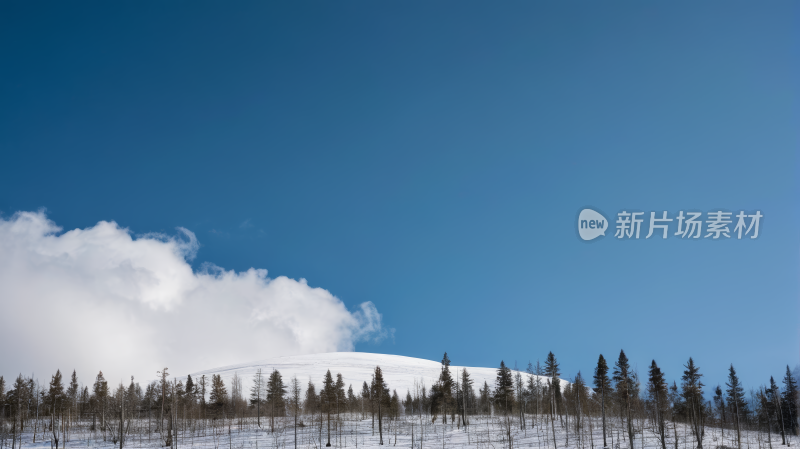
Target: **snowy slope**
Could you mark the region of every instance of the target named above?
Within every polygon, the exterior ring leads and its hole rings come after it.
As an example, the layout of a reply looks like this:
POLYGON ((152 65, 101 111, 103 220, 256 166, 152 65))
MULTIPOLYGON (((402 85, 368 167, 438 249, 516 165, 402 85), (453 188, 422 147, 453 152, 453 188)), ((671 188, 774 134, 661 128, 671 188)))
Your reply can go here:
MULTIPOLYGON (((310 378, 319 390, 327 369, 335 376, 341 372, 346 386, 352 385, 355 394, 360 393, 363 382, 370 383, 375 367, 380 366, 389 389, 394 390, 404 399, 407 390, 413 392, 415 380, 429 389, 438 378, 441 368, 440 362, 402 356, 353 352, 338 352, 273 358, 251 363, 233 365, 191 373, 193 380, 202 375, 220 374, 228 386, 235 372, 243 379, 247 392, 257 368, 262 368, 265 377, 274 369, 278 370, 287 384, 292 376, 297 376, 304 391, 310 378)), ((485 381, 493 388, 498 368, 465 367, 474 383, 473 388, 477 391, 485 381)), ((450 369, 453 377, 460 376, 461 366, 452 365, 450 369)), ((567 383, 562 381, 562 388, 567 383)))

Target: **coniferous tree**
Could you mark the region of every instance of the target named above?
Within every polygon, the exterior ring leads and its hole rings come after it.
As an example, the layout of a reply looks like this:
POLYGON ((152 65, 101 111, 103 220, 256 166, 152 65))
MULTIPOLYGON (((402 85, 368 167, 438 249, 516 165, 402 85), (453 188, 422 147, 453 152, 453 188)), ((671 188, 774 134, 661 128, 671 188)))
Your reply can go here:
POLYGON ((75 370, 73 370, 70 381, 69 385, 66 392, 66 399, 68 402, 70 407, 77 413, 77 405, 80 387, 75 370))
POLYGON ((788 365, 787 364, 785 376, 783 380, 784 389, 781 400, 784 413, 784 425, 788 432, 794 435, 798 435, 798 430, 797 417, 798 419, 797 409, 798 391, 797 382, 792 375, 788 365))
POLYGON ((205 375, 201 375, 201 376, 198 382, 198 391, 200 407, 201 410, 204 410, 206 405, 206 385, 207 383, 205 375))
POLYGON ((196 394, 197 390, 196 386, 193 381, 191 375, 188 375, 187 378, 184 395, 187 399, 189 404, 193 406, 196 400, 196 394))
MULTIPOLYGON (((364 381, 362 387, 361 395, 362 409, 362 413, 370 413, 372 416, 372 401, 370 388, 366 381, 364 381), (366 406, 366 410, 364 409, 366 406)), ((374 427, 374 415, 373 417, 373 429, 374 427)))
POLYGON ((309 380, 305 395, 304 402, 304 406, 306 413, 315 414, 318 409, 318 402, 319 398, 317 397, 316 390, 315 386, 310 378, 309 380))
POLYGON ((411 395, 410 390, 407 390, 407 394, 405 399, 403 403, 404 408, 404 412, 406 416, 411 416, 413 413, 413 399, 411 395))
POLYGON ((781 396, 777 385, 772 376, 770 378, 770 384, 768 392, 768 397, 770 404, 770 411, 776 422, 775 429, 777 431, 781 434, 782 441, 782 445, 786 445, 786 437, 784 425, 783 411, 781 405, 781 396))
POLYGON ((92 386, 92 393, 94 396, 95 410, 100 412, 100 429, 105 428, 106 416, 106 406, 108 403, 108 385, 102 371, 100 371, 95 378, 94 383, 92 386))
POLYGON ((227 397, 228 393, 223 380, 220 374, 212 374, 211 383, 211 389, 209 395, 209 405, 217 411, 220 411, 227 402, 228 398, 227 397))
POLYGON ((659 439, 661 443, 662 449, 666 449, 666 419, 665 415, 669 407, 668 394, 668 386, 665 380, 663 373, 654 360, 653 360, 649 369, 648 392, 653 403, 654 418, 659 439))
POLYGON ((301 411, 300 408, 301 388, 300 383, 296 376, 293 376, 290 382, 289 386, 290 402, 291 406, 292 414, 294 418, 294 445, 295 449, 297 448, 297 435, 298 417, 301 411))
POLYGON ((64 389, 62 381, 62 376, 59 369, 56 374, 52 376, 47 396, 48 406, 54 414, 59 410, 64 407, 65 397, 64 389))
POLYGON ((279 371, 273 369, 267 383, 267 394, 266 399, 270 409, 270 420, 271 432, 274 432, 275 425, 274 420, 276 416, 283 416, 285 413, 284 397, 286 393, 286 387, 282 380, 282 377, 279 371))
POLYGON ((575 412, 575 429, 580 440, 581 434, 581 428, 583 420, 583 410, 588 404, 588 390, 583 377, 579 371, 576 376, 572 385, 571 386, 575 412))
POLYGON ((603 433, 603 448, 607 447, 606 406, 606 396, 612 391, 610 379, 608 377, 608 366, 602 354, 599 357, 594 374, 594 380, 595 390, 600 397, 603 433))
POLYGON ((447 423, 447 413, 453 401, 452 396, 453 388, 455 383, 449 369, 451 362, 446 352, 445 351, 441 364, 441 369, 437 387, 438 398, 438 402, 442 410, 443 423, 447 423))
POLYGON ((554 448, 557 449, 556 434, 554 425, 557 402, 556 398, 561 396, 559 377, 560 376, 559 365, 553 353, 549 352, 545 362, 545 370, 547 375, 550 379, 550 401, 551 425, 553 437, 554 448))
POLYGON ((727 421, 726 412, 726 405, 724 396, 721 387, 718 385, 715 387, 713 400, 719 414, 721 433, 722 431, 722 440, 724 443, 724 436, 725 426, 727 421))
POLYGON ((682 377, 682 393, 685 403, 687 414, 689 418, 693 434, 695 435, 697 443, 697 449, 702 449, 702 442, 704 434, 704 427, 705 409, 703 395, 703 384, 700 379, 703 375, 699 373, 699 369, 694 363, 691 356, 684 367, 686 368, 682 377))
POLYGON ((257 417, 257 423, 258 427, 261 427, 260 416, 260 408, 264 398, 263 397, 265 387, 264 383, 263 372, 261 368, 258 368, 255 373, 253 379, 253 384, 251 388, 250 401, 250 405, 256 407, 257 417))
POLYGON ((390 400, 388 388, 383 378, 382 371, 378 365, 375 369, 371 387, 371 395, 375 404, 376 404, 377 410, 379 433, 379 444, 383 445, 382 423, 383 413, 390 400))
POLYGON ((494 400, 496 406, 506 414, 510 413, 514 404, 514 380, 510 369, 501 361, 500 367, 497 371, 497 375, 495 383, 494 400))
POLYGON ((466 416, 470 406, 470 399, 474 396, 473 387, 473 381, 471 377, 466 368, 462 368, 461 377, 462 403, 462 423, 465 427, 468 423, 466 416))
POLYGON ((336 397, 336 403, 337 423, 341 412, 345 411, 344 409, 346 402, 346 393, 344 389, 345 384, 341 373, 337 373, 337 377, 335 385, 336 397))
MULTIPOLYGON (((165 410, 168 385, 167 378, 169 375, 167 366, 162 369, 156 373, 160 376, 160 380, 159 378, 161 394, 160 403, 160 414, 158 426, 159 429, 163 429, 164 412, 165 410)), ((171 443, 171 435, 169 440, 171 443)))
POLYGON ((330 438, 330 428, 331 414, 334 410, 336 398, 336 388, 330 370, 328 370, 323 380, 323 387, 320 394, 322 409, 327 415, 327 442, 326 447, 331 447, 330 438))
POLYGON ((747 406, 744 397, 744 390, 740 383, 733 365, 731 363, 729 370, 728 381, 726 384, 727 388, 728 406, 730 407, 737 435, 737 444, 739 449, 741 449, 741 419, 747 415, 747 406))
POLYGON ((358 399, 354 393, 353 387, 351 383, 348 388, 347 394, 346 405, 346 409, 351 412, 357 410, 358 399))
POLYGON ((632 420, 632 403, 635 399, 634 394, 634 383, 628 359, 623 350, 621 351, 613 372, 613 379, 615 383, 615 394, 617 402, 619 405, 620 411, 626 422, 628 436, 630 447, 634 448, 634 430, 632 420))

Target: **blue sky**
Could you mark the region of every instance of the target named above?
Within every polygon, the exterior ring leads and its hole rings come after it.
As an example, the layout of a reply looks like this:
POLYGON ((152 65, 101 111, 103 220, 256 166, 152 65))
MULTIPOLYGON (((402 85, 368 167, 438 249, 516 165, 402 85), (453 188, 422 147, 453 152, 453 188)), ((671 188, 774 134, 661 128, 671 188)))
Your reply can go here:
POLYGON ((194 231, 201 245, 193 267, 209 262, 240 272, 254 266, 325 288, 350 307, 372 300, 395 336, 380 343, 359 343, 355 349, 439 360, 446 350, 455 364, 495 367, 501 359, 523 366, 554 351, 566 376, 590 373, 600 352, 614 360, 623 347, 642 375, 654 357, 670 379, 678 379, 684 362, 693 356, 711 386, 722 381, 731 362, 751 387, 800 362, 798 311, 800 252, 798 197, 800 6, 791 2, 560 3, 546 2, 346 2, 2 3, 0 13, 0 209, 3 215, 46 208, 48 217, 67 230, 112 220, 136 233, 194 231), (587 204, 614 216, 619 211, 760 210, 764 216, 758 240, 601 240, 589 245, 576 239, 574 217, 587 204))

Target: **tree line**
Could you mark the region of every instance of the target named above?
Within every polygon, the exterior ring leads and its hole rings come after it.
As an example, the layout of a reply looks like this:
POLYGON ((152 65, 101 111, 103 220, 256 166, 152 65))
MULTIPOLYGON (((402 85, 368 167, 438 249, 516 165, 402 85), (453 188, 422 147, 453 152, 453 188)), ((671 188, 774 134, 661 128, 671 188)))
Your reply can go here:
POLYGON ((342 425, 343 414, 368 421, 380 444, 384 444, 384 433, 399 418, 424 425, 425 421, 467 429, 474 417, 496 416, 510 443, 516 430, 545 429, 554 449, 569 445, 569 436, 580 441, 602 427, 602 447, 624 443, 631 449, 646 430, 655 435, 662 449, 678 449, 678 426, 689 428, 697 449, 702 449, 707 427, 721 430, 724 442, 726 430, 741 449, 743 431, 764 431, 772 445, 771 434, 779 435, 781 444, 788 445, 790 436, 798 436, 798 382, 788 366, 779 383, 771 377, 765 384, 746 392, 732 364, 727 370, 727 382, 707 390, 699 366, 689 357, 679 379, 669 383, 654 359, 642 379, 632 366, 623 350, 611 365, 601 354, 589 380, 579 372, 563 383, 559 363, 551 351, 542 363, 529 363, 526 369, 511 368, 501 361, 494 384, 475 385, 466 367, 453 371, 447 352, 443 357, 438 378, 429 388, 420 381, 402 398, 386 384, 381 367, 375 367, 371 381, 358 386, 347 385, 342 375, 326 372, 318 386, 311 380, 304 386, 295 376, 286 382, 279 371, 256 371, 246 392, 238 372, 226 383, 220 374, 171 379, 167 367, 157 372, 158 378, 142 387, 132 376, 129 385, 110 386, 100 371, 89 386, 81 385, 74 370, 67 381, 58 370, 46 385, 21 374, 6 388, 6 380, 0 376, 0 424, 4 436, 10 434, 12 449, 16 449, 19 435, 32 431, 34 440, 48 438, 56 448, 81 426, 122 448, 132 432, 159 439, 163 446, 172 446, 179 429, 213 426, 252 425, 270 432, 292 426, 297 440, 297 429, 313 424, 328 447, 342 425))

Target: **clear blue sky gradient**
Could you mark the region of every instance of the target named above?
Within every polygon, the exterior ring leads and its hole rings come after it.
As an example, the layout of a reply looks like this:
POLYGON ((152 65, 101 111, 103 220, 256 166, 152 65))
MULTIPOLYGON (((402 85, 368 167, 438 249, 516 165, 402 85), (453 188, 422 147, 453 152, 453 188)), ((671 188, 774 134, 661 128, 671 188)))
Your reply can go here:
POLYGON ((174 232, 177 225, 195 231, 202 245, 194 267, 208 261, 229 269, 263 268, 328 289, 351 308, 373 300, 396 336, 379 344, 361 343, 356 349, 439 360, 446 350, 455 364, 497 366, 501 359, 521 367, 554 351, 566 377, 590 374, 600 353, 613 360, 623 347, 643 376, 654 357, 671 380, 678 380, 684 363, 692 355, 711 386, 722 382, 732 362, 749 388, 800 362, 799 296, 800 228, 798 172, 800 143, 800 5, 796 2, 278 2, 7 2, 0 4, 0 207, 3 216, 46 207, 49 217, 68 230, 112 219, 136 233, 174 232), (762 210, 759 240, 601 240, 590 245, 577 240, 574 219, 585 204, 605 211, 762 210))

